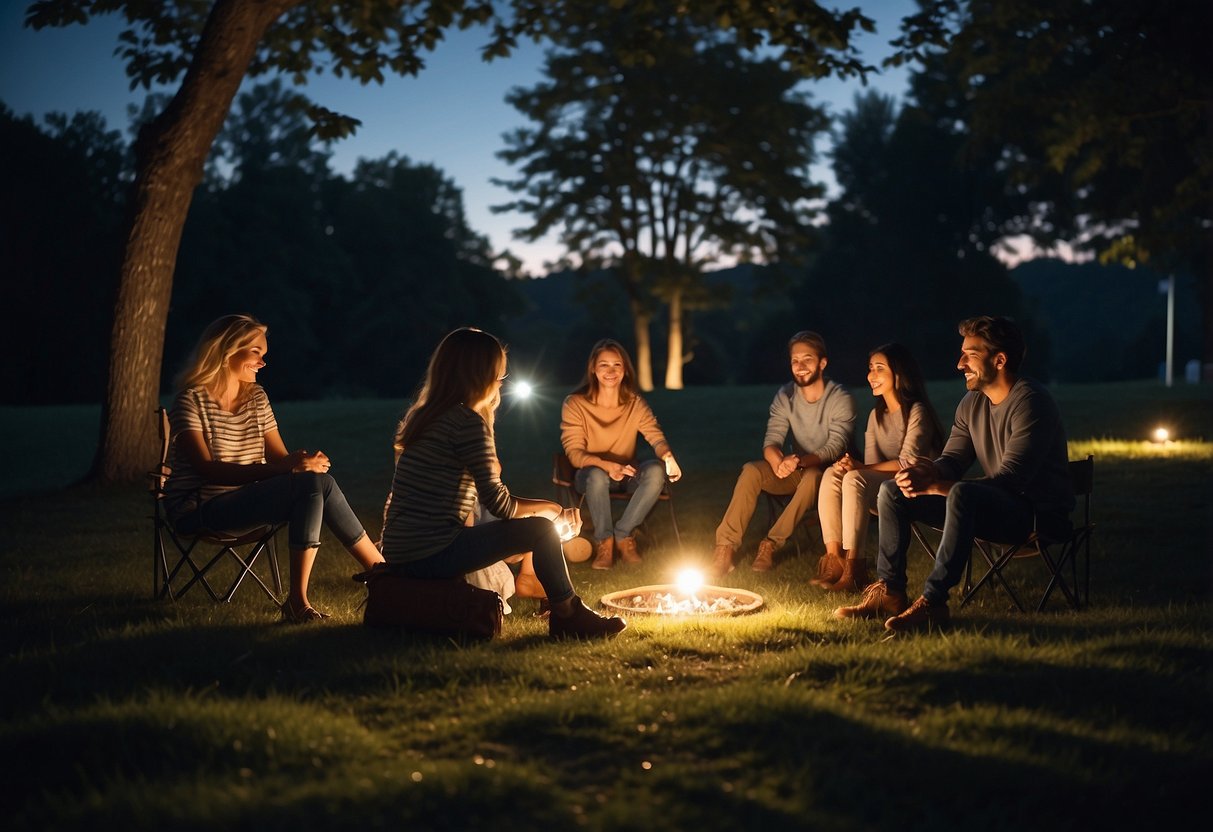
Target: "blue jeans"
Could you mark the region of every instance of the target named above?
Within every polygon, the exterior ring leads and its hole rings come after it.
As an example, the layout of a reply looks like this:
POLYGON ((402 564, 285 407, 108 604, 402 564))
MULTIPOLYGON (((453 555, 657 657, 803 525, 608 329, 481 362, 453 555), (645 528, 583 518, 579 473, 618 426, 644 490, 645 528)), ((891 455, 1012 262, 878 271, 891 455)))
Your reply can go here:
POLYGON ((578 469, 575 476, 575 486, 577 491, 583 494, 593 527, 595 541, 604 540, 613 534, 616 539, 628 538, 647 516, 658 499, 666 482, 665 465, 661 460, 648 460, 636 466, 637 474, 619 481, 612 481, 605 471, 598 467, 590 466, 578 469), (619 493, 632 493, 631 497, 618 523, 612 521, 611 491, 619 493))
POLYGON ((974 538, 1000 543, 1014 543, 1024 539, 1032 532, 1034 524, 1033 509, 1027 499, 995 486, 978 481, 956 482, 946 497, 931 495, 907 498, 892 479, 881 483, 877 504, 879 519, 879 537, 877 576, 892 589, 906 592, 906 554, 911 541, 911 521, 922 521, 934 527, 942 528, 942 536, 935 555, 935 566, 926 581, 923 594, 931 602, 946 602, 950 589, 958 584, 971 553, 974 538))
POLYGON ((366 532, 331 475, 311 472, 281 474, 211 498, 193 511, 176 520, 173 527, 180 533, 192 535, 204 530, 232 533, 253 528, 259 525, 287 522, 289 547, 293 550, 319 547, 322 521, 347 549, 364 536, 366 532))
POLYGON ((447 548, 425 558, 395 564, 394 568, 416 578, 452 578, 483 568, 513 555, 532 552, 535 572, 551 603, 559 603, 572 597, 574 593, 559 538, 552 521, 538 516, 498 521, 464 528, 447 548))

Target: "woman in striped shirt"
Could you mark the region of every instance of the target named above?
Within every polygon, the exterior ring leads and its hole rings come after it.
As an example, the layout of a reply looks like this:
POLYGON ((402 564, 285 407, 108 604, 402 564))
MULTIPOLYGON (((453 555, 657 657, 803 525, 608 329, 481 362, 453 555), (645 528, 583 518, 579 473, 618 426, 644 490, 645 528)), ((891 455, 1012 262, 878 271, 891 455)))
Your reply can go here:
POLYGON ((281 614, 289 621, 310 621, 329 617, 310 606, 307 589, 323 522, 365 569, 383 560, 330 474, 330 460, 322 451, 287 451, 265 392, 255 381, 268 353, 267 327, 248 315, 228 315, 213 322, 204 332, 178 380, 179 391, 170 410, 172 437, 171 475, 166 485, 166 508, 176 530, 188 536, 204 531, 235 532, 270 523, 287 522, 290 553, 290 589, 281 614))
POLYGON ((576 534, 581 522, 574 509, 566 512, 555 502, 513 496, 501 480, 494 435, 494 420, 507 363, 505 348, 494 336, 478 329, 462 328, 447 334, 432 355, 421 389, 401 422, 396 443, 400 453, 393 478, 391 502, 386 513, 382 543, 384 558, 405 574, 419 578, 449 578, 462 575, 514 555, 532 551, 535 571, 550 603, 549 629, 552 636, 596 637, 614 635, 627 626, 621 618, 600 616, 584 605, 572 587, 554 521, 561 518, 576 534), (477 497, 485 510, 503 520, 478 526, 465 525, 477 497))

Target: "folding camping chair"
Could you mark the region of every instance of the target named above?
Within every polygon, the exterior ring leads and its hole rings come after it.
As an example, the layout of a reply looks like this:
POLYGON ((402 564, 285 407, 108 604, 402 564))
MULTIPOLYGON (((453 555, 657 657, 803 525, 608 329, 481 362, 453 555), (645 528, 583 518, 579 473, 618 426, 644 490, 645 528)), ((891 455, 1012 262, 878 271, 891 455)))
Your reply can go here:
MULTIPOLYGON (((1072 488, 1076 501, 1075 522, 1066 534, 1056 535, 1034 529, 1024 540, 1011 544, 1000 544, 978 539, 974 539, 974 550, 981 555, 986 564, 986 571, 975 583, 972 579, 973 557, 968 564, 960 605, 965 606, 984 586, 997 584, 1002 586, 1019 610, 1026 611, 1025 606, 1005 573, 1012 563, 1031 558, 1039 558, 1048 580, 1036 606, 1037 611, 1043 611, 1055 590, 1060 590, 1069 606, 1077 611, 1089 605, 1090 541, 1094 528, 1091 518, 1094 460, 1093 455, 1088 455, 1086 459, 1071 461, 1069 467, 1072 488), (1081 558, 1083 562, 1081 587, 1079 581, 1078 562, 1081 558)), ((918 523, 912 523, 912 532, 922 546, 933 554, 935 549, 929 545, 918 523)))
MULTIPOLYGON (((552 482, 557 488, 557 502, 565 508, 580 507, 584 499, 584 495, 577 491, 575 485, 575 470, 566 454, 556 452, 553 456, 552 482)), ((658 502, 664 502, 668 505, 671 523, 677 546, 682 547, 681 538, 672 497, 671 484, 666 481, 658 498, 658 502)), ((627 500, 631 497, 630 493, 610 491, 611 500, 627 500)))
POLYGON ((152 496, 154 532, 153 549, 153 597, 175 600, 183 596, 197 584, 201 584, 213 601, 230 602, 245 578, 250 575, 276 606, 281 603, 282 585, 274 541, 277 531, 285 524, 268 524, 237 532, 202 531, 192 536, 178 534, 168 519, 164 508, 165 486, 171 472, 168 459, 171 442, 171 433, 167 410, 161 406, 157 411, 160 446, 160 460, 157 469, 149 473, 149 492, 152 496), (210 583, 208 575, 227 556, 236 563, 236 575, 222 595, 210 583), (254 570, 254 566, 262 553, 266 553, 273 590, 254 570), (173 583, 187 566, 190 576, 181 588, 174 592, 173 583), (215 545, 219 548, 202 554, 195 551, 200 545, 206 551, 215 545), (176 561, 170 570, 169 552, 176 561), (246 553, 242 555, 239 550, 248 546, 246 553))

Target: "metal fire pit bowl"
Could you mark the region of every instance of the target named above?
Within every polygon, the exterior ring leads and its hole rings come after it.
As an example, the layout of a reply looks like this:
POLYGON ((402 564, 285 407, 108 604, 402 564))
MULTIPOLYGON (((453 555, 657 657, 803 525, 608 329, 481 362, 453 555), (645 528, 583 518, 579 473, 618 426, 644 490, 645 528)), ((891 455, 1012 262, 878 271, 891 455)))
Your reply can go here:
POLYGON ((659 615, 675 617, 728 616, 752 613, 761 608, 765 602, 760 595, 743 589, 704 585, 690 595, 674 584, 657 584, 626 589, 601 596, 600 604, 610 611, 637 614, 659 615))

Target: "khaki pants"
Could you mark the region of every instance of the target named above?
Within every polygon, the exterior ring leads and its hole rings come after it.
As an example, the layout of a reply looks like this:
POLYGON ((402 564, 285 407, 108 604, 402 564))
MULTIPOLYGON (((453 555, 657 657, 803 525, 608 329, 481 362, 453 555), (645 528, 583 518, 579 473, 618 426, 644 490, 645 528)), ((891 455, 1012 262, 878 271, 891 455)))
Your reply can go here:
POLYGON ((842 548, 858 558, 865 557, 864 549, 871 516, 874 510, 881 483, 895 475, 894 471, 852 470, 841 476, 831 467, 825 471, 819 489, 818 513, 824 543, 841 543, 842 548))
POLYGON ((736 483, 732 498, 716 531, 715 545, 728 545, 738 547, 755 510, 759 495, 763 492, 791 496, 787 506, 765 536, 775 544, 776 549, 780 548, 791 535, 804 513, 816 505, 818 485, 823 472, 817 468, 798 469, 784 479, 778 479, 765 459, 744 464, 736 483))

